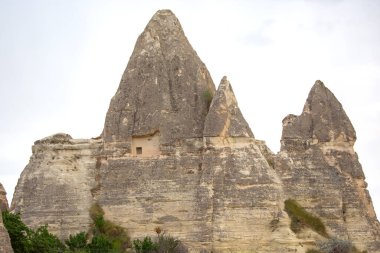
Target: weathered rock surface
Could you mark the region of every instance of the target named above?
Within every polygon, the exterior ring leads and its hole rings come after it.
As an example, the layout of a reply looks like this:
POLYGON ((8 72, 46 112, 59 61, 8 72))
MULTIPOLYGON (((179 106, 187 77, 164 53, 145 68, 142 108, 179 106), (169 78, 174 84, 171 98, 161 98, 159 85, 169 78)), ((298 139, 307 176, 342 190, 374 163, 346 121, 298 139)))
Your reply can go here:
POLYGON ((103 134, 104 142, 109 143, 115 143, 119 149, 124 148, 127 153, 131 153, 131 137, 148 136, 159 133, 161 146, 173 146, 177 140, 188 138, 202 138, 205 118, 208 110, 208 102, 204 94, 215 93, 215 87, 207 69, 189 43, 178 20, 170 10, 161 10, 154 15, 137 41, 133 52, 116 93, 111 102, 106 118, 103 134))
POLYGON ((22 173, 17 184, 12 205, 13 210, 22 214, 23 221, 29 226, 35 228, 41 225, 49 224, 49 231, 54 233, 63 238, 67 237, 70 234, 80 231, 87 231, 90 220, 88 211, 92 203, 92 189, 97 186, 96 177, 96 157, 102 145, 102 141, 98 140, 75 140, 66 134, 58 134, 36 141, 32 149, 33 153, 29 163, 22 173))
POLYGON ((372 253, 380 253, 379 236, 380 228, 367 190, 363 172, 353 147, 356 137, 355 132, 341 105, 331 92, 319 80, 312 88, 302 114, 298 116, 290 115, 284 119, 281 153, 274 155, 263 141, 256 140, 241 112, 229 81, 223 78, 217 92, 206 68, 188 42, 177 19, 171 11, 163 10, 156 13, 138 39, 134 50, 116 93, 111 101, 101 138, 89 140, 76 140, 65 134, 58 134, 35 142, 32 157, 20 177, 11 206, 21 214, 27 225, 36 226, 47 223, 51 231, 63 238, 71 234, 88 230, 90 225, 89 208, 95 201, 103 207, 106 218, 127 228, 132 238, 154 235, 154 228, 158 226, 171 235, 178 238, 193 252, 304 252, 320 238, 319 234, 307 229, 300 234, 293 233, 289 228, 290 220, 284 210, 284 199, 294 198, 313 213, 319 215, 326 224, 331 235, 350 239, 360 248, 372 253))
POLYGON ((8 202, 6 196, 6 192, 2 184, 0 182, 0 211, 8 210, 9 208, 8 202))
POLYGON ((327 89, 321 81, 316 81, 310 92, 301 116, 288 115, 283 121, 282 148, 276 159, 275 167, 282 180, 286 196, 297 200, 307 209, 323 218, 331 234, 343 238, 351 240, 358 248, 366 249, 370 252, 380 252, 380 227, 376 217, 368 191, 363 172, 353 147, 356 137, 355 131, 349 119, 340 104, 331 91, 327 89))
POLYGON ((203 133, 204 138, 205 137, 254 137, 249 126, 243 117, 239 108, 233 91, 229 81, 228 82, 227 77, 223 77, 218 89, 213 98, 211 103, 210 108, 205 121, 205 125, 203 133))
POLYGON ((6 197, 6 193, 2 184, 0 182, 0 253, 13 253, 13 249, 12 249, 10 240, 9 235, 3 223, 2 216, 1 212, 7 210, 8 210, 8 202, 6 197))

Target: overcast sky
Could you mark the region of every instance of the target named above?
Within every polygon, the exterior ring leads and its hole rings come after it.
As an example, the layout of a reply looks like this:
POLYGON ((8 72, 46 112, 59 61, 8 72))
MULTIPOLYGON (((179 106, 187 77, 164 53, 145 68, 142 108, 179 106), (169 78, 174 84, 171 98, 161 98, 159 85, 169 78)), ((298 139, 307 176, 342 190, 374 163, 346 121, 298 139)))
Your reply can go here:
POLYGON ((141 0, 137 1, 117 0, 0 0, 0 181, 5 187, 10 201, 19 176, 31 156, 31 147, 34 141, 58 132, 68 133, 75 138, 85 138, 96 137, 101 133, 110 100, 116 90, 137 38, 153 14, 159 9, 171 9, 178 17, 191 44, 208 68, 217 87, 223 75, 227 75, 233 87, 241 109, 256 138, 264 140, 275 153, 279 150, 282 125, 281 121, 288 114, 300 114, 310 89, 317 79, 322 80, 343 105, 356 130, 358 138, 355 147, 364 170, 376 210, 380 213, 380 27, 380 0, 311 0, 307 1, 287 0, 238 1, 206 0, 179 1, 141 0))

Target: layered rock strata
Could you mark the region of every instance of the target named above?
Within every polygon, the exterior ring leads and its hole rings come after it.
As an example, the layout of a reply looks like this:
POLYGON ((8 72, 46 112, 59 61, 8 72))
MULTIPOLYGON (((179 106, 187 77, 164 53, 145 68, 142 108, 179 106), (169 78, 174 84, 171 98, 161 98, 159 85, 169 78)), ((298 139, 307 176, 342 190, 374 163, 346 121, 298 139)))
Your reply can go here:
POLYGON ((35 228, 41 225, 49 224, 49 230, 62 238, 66 238, 70 234, 80 231, 87 231, 88 227, 90 223, 89 210, 93 200, 93 195, 97 185, 96 159, 102 146, 102 140, 90 140, 72 139, 70 135, 61 133, 36 141, 33 146, 32 151, 33 153, 29 163, 25 168, 22 173, 17 184, 11 208, 16 212, 20 212, 23 220, 28 226, 35 228))
POLYGON ((190 45, 177 19, 171 11, 163 10, 155 14, 138 39, 117 91, 110 104, 102 134, 98 139, 76 140, 65 134, 58 134, 35 142, 31 159, 20 177, 11 208, 21 213, 27 225, 36 226, 47 223, 51 231, 63 238, 71 234, 88 230, 90 225, 89 207, 96 202, 104 208, 106 218, 127 228, 132 238, 140 238, 148 235, 155 236, 154 228, 159 227, 171 235, 178 238, 193 252, 304 252, 321 237, 312 231, 297 235, 289 229, 290 219, 283 210, 284 199, 294 198, 312 212, 322 217, 331 235, 351 239, 359 248, 380 253, 380 246, 376 243, 380 229, 367 191, 363 173, 354 151, 355 131, 340 104, 333 95, 321 82, 317 82, 311 91, 303 112, 299 117, 292 115, 285 117, 281 152, 275 156, 262 141, 256 140, 241 112, 229 81, 223 78, 217 92, 206 68, 190 45))

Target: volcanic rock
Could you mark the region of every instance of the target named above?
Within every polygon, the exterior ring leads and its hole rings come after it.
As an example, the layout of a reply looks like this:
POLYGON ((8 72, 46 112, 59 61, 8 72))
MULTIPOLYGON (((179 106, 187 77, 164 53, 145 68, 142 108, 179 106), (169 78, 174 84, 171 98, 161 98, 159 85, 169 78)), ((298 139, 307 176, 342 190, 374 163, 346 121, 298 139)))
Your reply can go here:
POLYGON ((35 142, 31 159, 21 175, 16 188, 11 208, 22 215, 24 222, 33 227, 48 224, 49 230, 64 240, 68 235, 90 230, 89 208, 96 203, 104 209, 106 218, 126 228, 133 239, 155 235, 154 228, 158 227, 174 237, 180 239, 190 252, 305 252, 323 238, 314 231, 305 229, 302 233, 294 233, 290 228, 290 218, 284 211, 284 201, 289 198, 295 199, 310 212, 322 218, 330 235, 351 240, 359 249, 374 253, 380 253, 379 235, 380 229, 367 189, 364 174, 353 147, 356 138, 355 131, 341 105, 332 93, 318 80, 313 87, 300 116, 290 115, 284 119, 281 151, 275 156, 263 141, 255 139, 238 106, 237 100, 227 78, 223 78, 217 92, 208 71, 188 42, 178 20, 170 10, 161 10, 155 14, 139 37, 118 89, 110 104, 101 137, 89 140, 73 139, 67 134, 57 134, 35 142))

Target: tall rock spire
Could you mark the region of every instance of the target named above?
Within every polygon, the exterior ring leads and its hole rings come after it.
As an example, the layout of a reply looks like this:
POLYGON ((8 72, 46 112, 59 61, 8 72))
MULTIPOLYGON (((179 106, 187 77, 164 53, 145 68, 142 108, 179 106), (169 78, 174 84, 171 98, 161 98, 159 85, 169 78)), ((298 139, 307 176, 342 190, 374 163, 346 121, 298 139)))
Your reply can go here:
POLYGON ((227 77, 223 77, 216 93, 215 94, 211 104, 209 112, 206 118, 204 133, 205 138, 206 137, 254 137, 248 124, 245 120, 240 110, 236 99, 230 83, 227 79, 227 77))
POLYGON ((160 10, 154 15, 137 41, 134 50, 127 67, 123 75, 117 92, 112 99, 107 114, 103 133, 103 137, 106 142, 124 142, 128 143, 133 136, 146 136, 160 132, 160 144, 170 144, 179 139, 186 138, 202 137, 205 119, 208 109, 208 103, 204 95, 208 92, 214 94, 215 87, 207 69, 189 43, 176 16, 169 10, 160 10))

